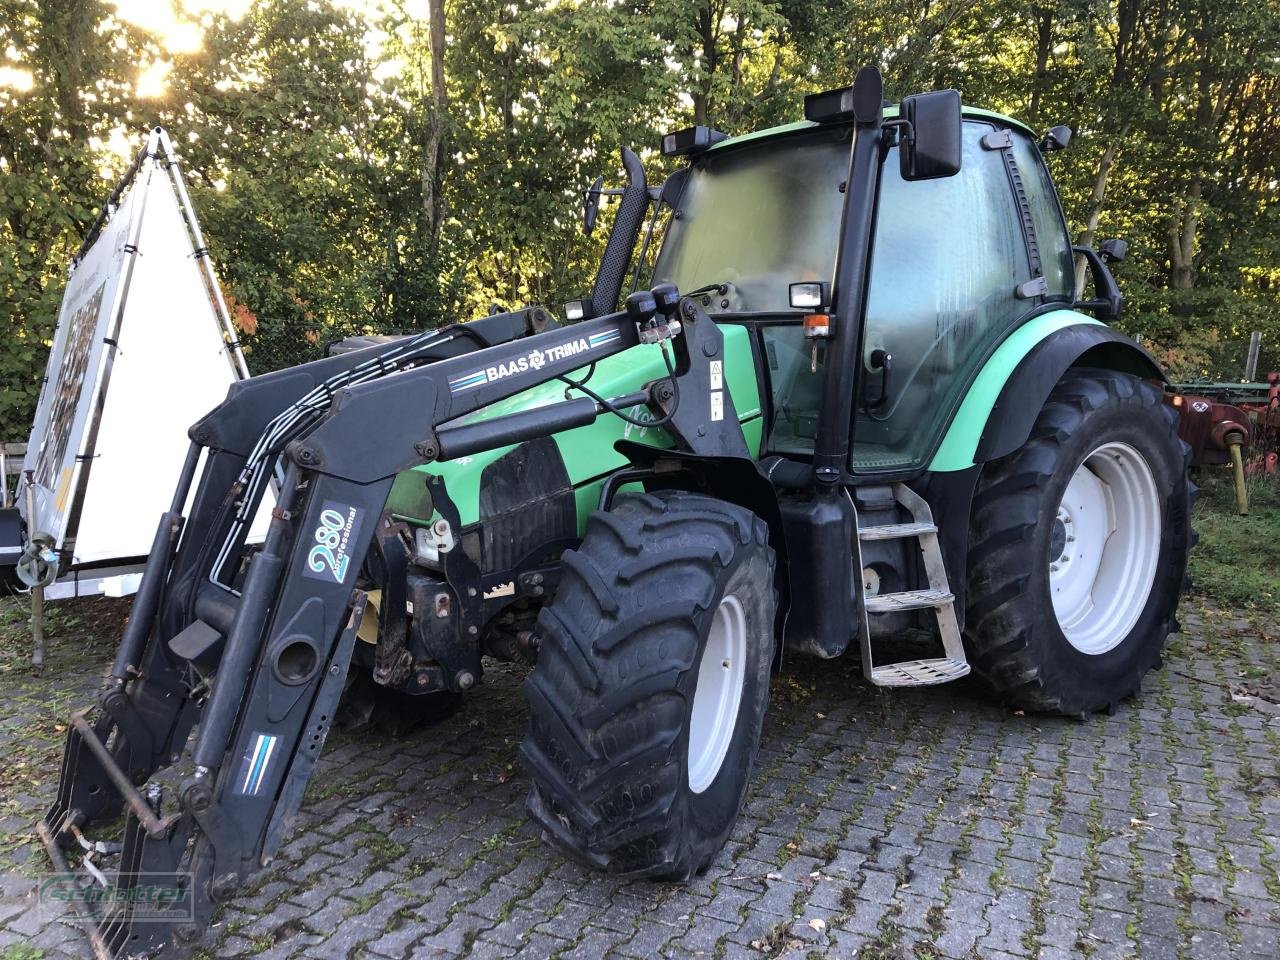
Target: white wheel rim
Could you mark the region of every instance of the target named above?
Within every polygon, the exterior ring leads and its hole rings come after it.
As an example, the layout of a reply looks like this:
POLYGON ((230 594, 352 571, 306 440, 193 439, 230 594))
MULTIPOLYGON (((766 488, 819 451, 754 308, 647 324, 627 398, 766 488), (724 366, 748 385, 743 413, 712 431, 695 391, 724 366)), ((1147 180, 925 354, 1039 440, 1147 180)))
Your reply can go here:
POLYGON ((693 794, 705 791, 715 779, 723 763, 733 736, 744 684, 746 652, 746 617, 741 603, 735 595, 723 597, 714 615, 706 645, 698 669, 690 722, 688 758, 688 783, 693 794))
POLYGON ((1050 534, 1049 579, 1053 608, 1061 631, 1074 648, 1088 655, 1098 655, 1113 649, 1130 633, 1146 606, 1153 585, 1158 563, 1162 529, 1159 495, 1151 469, 1139 452, 1127 443, 1113 442, 1101 445, 1086 457, 1068 483, 1050 534))

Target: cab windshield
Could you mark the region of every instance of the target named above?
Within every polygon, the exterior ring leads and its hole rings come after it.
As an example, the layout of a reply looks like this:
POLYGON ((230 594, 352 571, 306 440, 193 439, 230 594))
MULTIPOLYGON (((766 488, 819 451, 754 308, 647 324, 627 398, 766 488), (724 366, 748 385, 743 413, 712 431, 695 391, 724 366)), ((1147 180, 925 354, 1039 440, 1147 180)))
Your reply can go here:
POLYGON ((708 309, 713 313, 755 313, 790 312, 788 284, 805 281, 831 282, 843 203, 839 192, 848 168, 850 127, 781 138, 748 147, 713 151, 695 163, 669 224, 654 270, 654 280, 674 283, 682 292, 719 285, 708 309))

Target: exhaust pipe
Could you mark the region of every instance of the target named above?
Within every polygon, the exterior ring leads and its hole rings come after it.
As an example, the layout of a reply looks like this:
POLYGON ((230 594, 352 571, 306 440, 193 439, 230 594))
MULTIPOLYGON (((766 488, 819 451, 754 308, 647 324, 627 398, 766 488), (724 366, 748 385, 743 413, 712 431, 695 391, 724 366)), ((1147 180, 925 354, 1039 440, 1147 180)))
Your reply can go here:
POLYGON ((634 152, 624 147, 621 152, 628 183, 623 190, 619 209, 610 233, 593 288, 591 299, 593 316, 602 316, 616 310, 635 243, 642 228, 650 199, 642 163, 634 152))

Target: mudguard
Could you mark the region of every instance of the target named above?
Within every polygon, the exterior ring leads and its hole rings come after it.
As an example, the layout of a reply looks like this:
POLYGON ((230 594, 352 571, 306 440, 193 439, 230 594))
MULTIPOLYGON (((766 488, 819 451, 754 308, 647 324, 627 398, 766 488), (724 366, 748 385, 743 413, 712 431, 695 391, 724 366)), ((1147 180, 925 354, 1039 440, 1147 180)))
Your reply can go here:
POLYGON ((972 385, 928 469, 937 472, 959 471, 1007 455, 1022 446, 1052 389, 1068 369, 1078 366, 1092 366, 1126 372, 1145 379, 1167 380, 1157 361, 1135 342, 1092 317, 1071 310, 1057 310, 1036 317, 1013 332, 993 353, 972 385))

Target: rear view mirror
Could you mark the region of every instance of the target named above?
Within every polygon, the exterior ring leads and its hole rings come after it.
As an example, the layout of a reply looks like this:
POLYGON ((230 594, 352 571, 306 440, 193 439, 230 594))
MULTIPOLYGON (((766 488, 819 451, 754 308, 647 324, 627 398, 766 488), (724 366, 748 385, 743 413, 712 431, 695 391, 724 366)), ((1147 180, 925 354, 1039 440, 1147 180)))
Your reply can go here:
POLYGON ((1099 246, 1099 253, 1106 263, 1115 263, 1123 261, 1127 255, 1129 244, 1126 240, 1118 238, 1111 238, 1103 241, 1099 246))
POLYGON ((601 175, 595 180, 590 189, 586 192, 584 201, 583 218, 584 231, 588 236, 593 232, 599 211, 600 199, 604 179, 601 175))
MULTIPOLYGON (((1094 298, 1086 300, 1077 299, 1074 305, 1075 309, 1091 310, 1096 318, 1107 323, 1113 322, 1120 317, 1124 303, 1124 299, 1113 276, 1107 266, 1109 255, 1084 246, 1072 246, 1073 254, 1083 257, 1089 269, 1094 290, 1094 298)), ((1127 244, 1123 241, 1115 241, 1122 245, 1127 249, 1127 244)), ((1116 248, 1112 247, 1113 254, 1116 248)))
POLYGON ((960 171, 962 151, 961 127, 962 111, 960 94, 954 90, 942 90, 907 97, 902 100, 900 111, 901 118, 909 124, 899 148, 901 177, 908 181, 933 179, 953 176, 960 171))
POLYGON ((1053 127, 1045 133, 1039 144, 1040 151, 1044 154, 1065 149, 1071 140, 1073 132, 1069 126, 1059 125, 1053 127))

